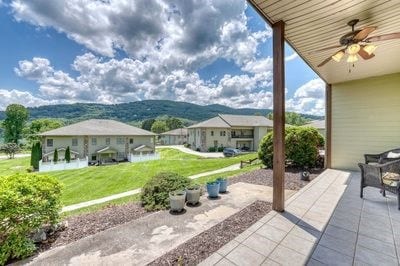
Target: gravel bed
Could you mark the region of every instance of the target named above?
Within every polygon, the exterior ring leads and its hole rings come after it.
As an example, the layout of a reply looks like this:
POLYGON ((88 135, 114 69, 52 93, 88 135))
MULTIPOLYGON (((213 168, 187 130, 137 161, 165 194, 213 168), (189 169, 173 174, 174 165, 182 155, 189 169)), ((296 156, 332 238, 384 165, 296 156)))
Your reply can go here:
POLYGON ((244 231, 258 220, 267 214, 272 208, 271 203, 263 201, 256 201, 237 213, 229 217, 223 221, 196 236, 155 260, 148 265, 156 266, 161 265, 196 265, 208 257, 213 253, 244 231))
MULTIPOLYGON (((263 168, 246 173, 242 174, 229 178, 229 184, 233 184, 239 182, 244 182, 272 187, 272 181, 273 173, 272 169, 267 169, 263 168)), ((300 189, 309 183, 309 181, 302 181, 300 178, 300 170, 296 168, 286 168, 285 177, 285 189, 296 190, 300 189)), ((317 177, 321 173, 325 170, 323 169, 310 169, 310 181, 317 177)))
POLYGON ((111 205, 107 206, 103 209, 90 213, 88 213, 72 216, 66 219, 68 224, 67 228, 62 231, 58 231, 47 239, 46 243, 41 243, 37 250, 40 252, 58 246, 67 244, 85 237, 108 229, 145 216, 151 214, 137 203, 128 203, 121 205, 111 205))

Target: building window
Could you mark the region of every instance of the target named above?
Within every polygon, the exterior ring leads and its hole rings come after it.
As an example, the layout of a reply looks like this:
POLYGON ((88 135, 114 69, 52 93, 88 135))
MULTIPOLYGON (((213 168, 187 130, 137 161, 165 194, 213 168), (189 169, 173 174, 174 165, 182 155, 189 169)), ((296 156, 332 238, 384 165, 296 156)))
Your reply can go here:
POLYGON ((130 138, 129 143, 132 144, 134 143, 134 139, 132 138, 130 138))
POLYGON ((214 136, 214 131, 211 131, 211 136, 214 136))
POLYGON ((124 138, 120 137, 116 139, 117 145, 121 145, 125 144, 125 142, 124 138))
POLYGON ((96 155, 92 155, 91 159, 92 161, 96 161, 96 155))
POLYGON ((97 138, 92 138, 91 140, 91 144, 94 146, 98 145, 97 144, 97 138))
POLYGON ((72 146, 78 146, 78 139, 74 138, 72 140, 72 146))
POLYGON ((106 145, 110 145, 110 138, 106 138, 105 143, 106 141, 106 145))
POLYGON ((47 139, 47 147, 53 147, 53 139, 47 139))
POLYGON ((220 136, 226 136, 226 131, 220 131, 220 136))

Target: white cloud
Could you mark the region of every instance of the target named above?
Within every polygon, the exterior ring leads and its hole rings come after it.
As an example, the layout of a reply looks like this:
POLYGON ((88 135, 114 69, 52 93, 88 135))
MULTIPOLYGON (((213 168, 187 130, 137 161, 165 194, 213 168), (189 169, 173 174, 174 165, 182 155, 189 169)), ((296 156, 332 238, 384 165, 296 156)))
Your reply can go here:
POLYGON ((163 0, 145 1, 112 0, 104 1, 64 0, 47 2, 47 0, 12 0, 11 5, 14 16, 18 21, 24 21, 39 27, 51 27, 92 51, 75 58, 71 68, 79 73, 75 78, 65 72, 55 69, 46 58, 36 58, 21 61, 15 71, 18 76, 36 81, 39 86, 39 96, 46 101, 51 100, 66 102, 86 102, 115 103, 149 99, 166 99, 186 101, 202 104, 219 103, 237 107, 254 107, 271 108, 270 95, 272 61, 270 57, 262 59, 256 59, 258 46, 271 36, 271 30, 266 27, 264 31, 253 32, 249 30, 245 13, 246 1, 224 0, 163 0), (226 75, 219 81, 207 81, 200 78, 197 71, 213 62, 220 57, 234 63, 246 73, 236 76, 226 75), (120 59, 112 58, 119 48, 128 54, 130 58, 120 59))
POLYGON ((309 81, 297 89, 295 93, 293 98, 286 101, 286 109, 292 111, 309 114, 318 115, 324 115, 325 109, 325 83, 321 79, 317 78, 309 81))
POLYGON ((285 61, 287 62, 295 59, 298 58, 298 54, 295 52, 292 53, 292 54, 285 57, 285 61))
POLYGON ((52 104, 56 102, 45 100, 39 97, 37 97, 28 92, 24 91, 15 90, 15 89, 10 90, 0 89, 0 110, 4 110, 8 105, 14 103, 21 104, 25 106, 30 106, 28 107, 34 106, 52 104))

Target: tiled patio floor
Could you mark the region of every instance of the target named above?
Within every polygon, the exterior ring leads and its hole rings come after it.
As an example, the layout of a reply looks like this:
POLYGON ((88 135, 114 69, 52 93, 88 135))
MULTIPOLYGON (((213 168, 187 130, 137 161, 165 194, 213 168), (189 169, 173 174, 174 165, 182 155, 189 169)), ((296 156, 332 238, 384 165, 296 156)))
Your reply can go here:
POLYGON ((382 197, 377 188, 364 188, 364 199, 359 199, 359 191, 360 177, 359 173, 334 170, 328 169, 291 198, 286 201, 286 209, 284 213, 271 212, 253 225, 244 232, 201 263, 201 265, 318 265, 326 264, 331 265, 399 265, 400 239, 400 213, 397 209, 397 201, 395 196, 387 192, 387 198, 382 197))

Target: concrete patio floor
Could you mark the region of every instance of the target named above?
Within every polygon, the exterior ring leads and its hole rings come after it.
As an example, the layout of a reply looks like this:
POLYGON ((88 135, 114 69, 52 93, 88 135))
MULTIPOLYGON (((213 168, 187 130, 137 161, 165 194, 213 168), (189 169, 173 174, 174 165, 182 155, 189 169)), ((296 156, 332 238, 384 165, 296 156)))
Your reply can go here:
POLYGON ((376 188, 364 188, 364 199, 359 199, 359 191, 360 177, 359 173, 334 170, 328 169, 312 182, 286 201, 286 209, 284 213, 271 212, 258 221, 244 232, 201 263, 203 265, 325 265, 399 265, 400 239, 400 213, 397 209, 397 201, 395 195, 388 193, 385 199, 376 188))

